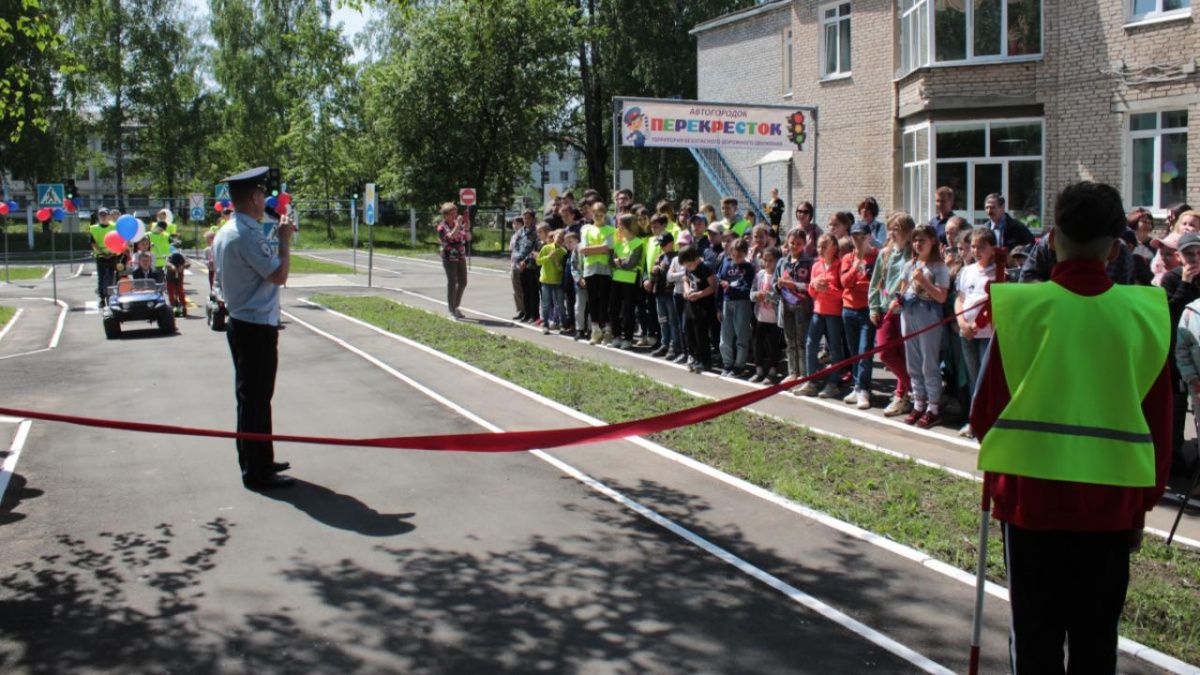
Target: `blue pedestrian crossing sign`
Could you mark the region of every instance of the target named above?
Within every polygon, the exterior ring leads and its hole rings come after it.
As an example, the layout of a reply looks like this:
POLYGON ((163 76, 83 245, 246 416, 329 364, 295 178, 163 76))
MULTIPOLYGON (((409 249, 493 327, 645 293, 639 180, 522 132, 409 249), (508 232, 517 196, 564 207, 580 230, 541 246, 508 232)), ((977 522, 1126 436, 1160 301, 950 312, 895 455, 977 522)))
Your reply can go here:
POLYGON ((377 207, 377 199, 375 183, 366 183, 364 193, 364 221, 367 225, 371 226, 376 223, 377 207))
POLYGON ((64 207, 65 192, 63 184, 37 184, 36 189, 39 207, 64 207))
POLYGON ((365 219, 366 224, 371 225, 375 224, 376 218, 376 212, 375 205, 371 203, 367 203, 365 210, 365 219))
POLYGON ((205 214, 203 207, 192 207, 190 211, 190 219, 194 221, 203 221, 205 214))
POLYGON ((227 201, 231 200, 228 184, 224 183, 219 183, 215 185, 215 201, 227 201))

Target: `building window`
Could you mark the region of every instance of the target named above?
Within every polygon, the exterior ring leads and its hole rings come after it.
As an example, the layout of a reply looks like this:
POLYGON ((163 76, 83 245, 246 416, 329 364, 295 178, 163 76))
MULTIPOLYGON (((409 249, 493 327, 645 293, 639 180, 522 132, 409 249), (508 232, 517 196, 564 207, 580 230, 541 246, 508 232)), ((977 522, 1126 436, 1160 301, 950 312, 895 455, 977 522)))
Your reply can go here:
POLYGON ((929 184, 930 166, 930 130, 928 124, 905 130, 902 137, 903 187, 903 199, 904 209, 918 222, 925 222, 932 216, 931 195, 933 190, 929 184))
MULTIPOLYGON (((987 222, 984 206, 988 194, 999 193, 1005 197, 1007 210, 1015 218, 1032 228, 1040 228, 1043 209, 1043 124, 1041 119, 1027 120, 1004 120, 964 123, 938 123, 934 125, 935 182, 937 186, 948 186, 955 191, 956 212, 976 226, 987 222)), ((924 198, 928 199, 928 189, 924 198)))
POLYGON ((784 30, 782 62, 783 83, 782 81, 783 92, 785 96, 791 96, 793 91, 793 33, 791 29, 784 30))
MULTIPOLYGON (((930 63, 952 64, 1034 57, 1041 55, 1042 0, 897 0, 900 13, 901 75, 930 63)), ((1186 2, 1190 0, 1129 0, 1133 2, 1186 2)))
POLYGON ((928 31, 924 29, 929 19, 928 14, 929 0, 900 0, 901 21, 901 72, 906 73, 923 66, 928 65, 929 53, 927 42, 928 31))
POLYGON ((560 181, 564 183, 570 183, 570 178, 569 171, 560 171, 560 181))
POLYGON ((822 34, 821 41, 821 74, 823 78, 847 76, 851 73, 851 3, 840 3, 821 7, 821 16, 822 34))
POLYGON ((1171 17, 1177 15, 1181 16, 1190 14, 1190 0, 1129 0, 1129 17, 1131 22, 1171 17))
POLYGON ((1159 212, 1185 200, 1187 184, 1187 134, 1188 114, 1187 110, 1168 111, 1131 114, 1129 118, 1130 196, 1131 206, 1143 207, 1159 212))

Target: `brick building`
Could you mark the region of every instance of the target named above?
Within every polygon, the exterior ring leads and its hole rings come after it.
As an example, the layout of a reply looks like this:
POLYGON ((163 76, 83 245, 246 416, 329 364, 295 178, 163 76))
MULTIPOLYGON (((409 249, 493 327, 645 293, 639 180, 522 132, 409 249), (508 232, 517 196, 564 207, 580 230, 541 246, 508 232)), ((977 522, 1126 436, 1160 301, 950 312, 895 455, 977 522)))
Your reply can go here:
MULTIPOLYGON (((933 189, 942 184, 956 189, 956 211, 982 222, 984 197, 992 191, 1005 194, 1010 212, 1036 226, 1053 207, 1052 196, 1072 180, 1089 179, 1119 185, 1128 207, 1145 206, 1160 217, 1169 205, 1182 201, 1200 205, 1200 38, 1188 0, 856 0, 822 3, 811 0, 777 0, 705 22, 691 30, 697 39, 698 99, 712 101, 816 105, 819 109, 818 219, 823 221, 832 210, 852 210, 863 196, 874 195, 885 211, 902 208, 925 220, 931 215, 933 189)), ((764 166, 764 189, 778 186, 789 202, 811 198, 813 152, 807 148, 786 164, 764 166)), ((749 186, 758 183, 760 152, 725 153, 749 186)), ((702 178, 702 199, 715 197, 702 178)))

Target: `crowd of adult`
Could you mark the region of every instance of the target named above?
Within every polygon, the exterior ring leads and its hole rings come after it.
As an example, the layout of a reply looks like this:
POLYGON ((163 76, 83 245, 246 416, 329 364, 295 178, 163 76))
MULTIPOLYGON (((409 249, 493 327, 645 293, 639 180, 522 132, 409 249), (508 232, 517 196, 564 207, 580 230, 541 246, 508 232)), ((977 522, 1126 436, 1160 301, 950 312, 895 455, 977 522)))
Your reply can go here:
MULTIPOLYGON (((822 217, 808 201, 795 205, 793 226, 782 230, 784 207, 776 192, 760 209, 747 209, 729 196, 716 205, 689 200, 641 205, 629 189, 616 191, 611 208, 597 190, 564 194, 539 213, 526 209, 514 223, 509 245, 514 319, 592 344, 627 350, 636 349, 690 368, 763 383, 803 377, 833 363, 889 343, 878 359, 895 380, 884 402, 873 388, 874 357, 796 389, 796 395, 840 400, 863 410, 882 404, 884 414, 923 429, 957 419, 961 436, 974 436, 967 417, 993 330, 977 309, 988 297, 989 282, 1047 282, 1057 261, 1048 237, 1039 237, 1007 211, 1002 194, 985 197, 986 221, 976 226, 955 212, 955 192, 946 186, 935 192, 935 214, 920 225, 907 213, 894 212, 881 219, 878 201, 868 195, 852 211, 837 211, 822 217), (899 343, 900 338, 930 327, 915 339, 899 343), (962 313, 948 325, 936 326, 943 318, 962 313)), ((1161 285, 1168 293, 1174 326, 1200 292, 1200 234, 1200 214, 1181 204, 1168 212, 1165 233, 1155 237, 1152 215, 1141 209, 1128 213, 1128 225, 1107 266, 1108 277, 1117 284, 1161 285)), ((451 316, 458 318, 465 278, 464 246, 471 232, 449 203, 438 229, 446 265, 451 316)), ((1184 421, 1189 395, 1200 392, 1200 372, 1182 371, 1173 363, 1175 472, 1189 471, 1182 453, 1184 421)))

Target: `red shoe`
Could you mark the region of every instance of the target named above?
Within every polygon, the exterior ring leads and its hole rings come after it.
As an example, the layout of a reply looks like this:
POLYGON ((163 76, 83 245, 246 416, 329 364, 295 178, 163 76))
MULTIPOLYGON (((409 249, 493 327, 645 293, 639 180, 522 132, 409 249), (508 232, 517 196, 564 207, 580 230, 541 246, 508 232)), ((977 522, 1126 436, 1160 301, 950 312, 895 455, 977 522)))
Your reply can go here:
POLYGON ((918 411, 914 409, 903 420, 905 424, 912 425, 917 424, 919 420, 923 419, 926 415, 926 411, 918 411))
POLYGON ((939 424, 941 421, 941 417, 939 413, 928 411, 916 421, 916 426, 924 429, 939 424))

